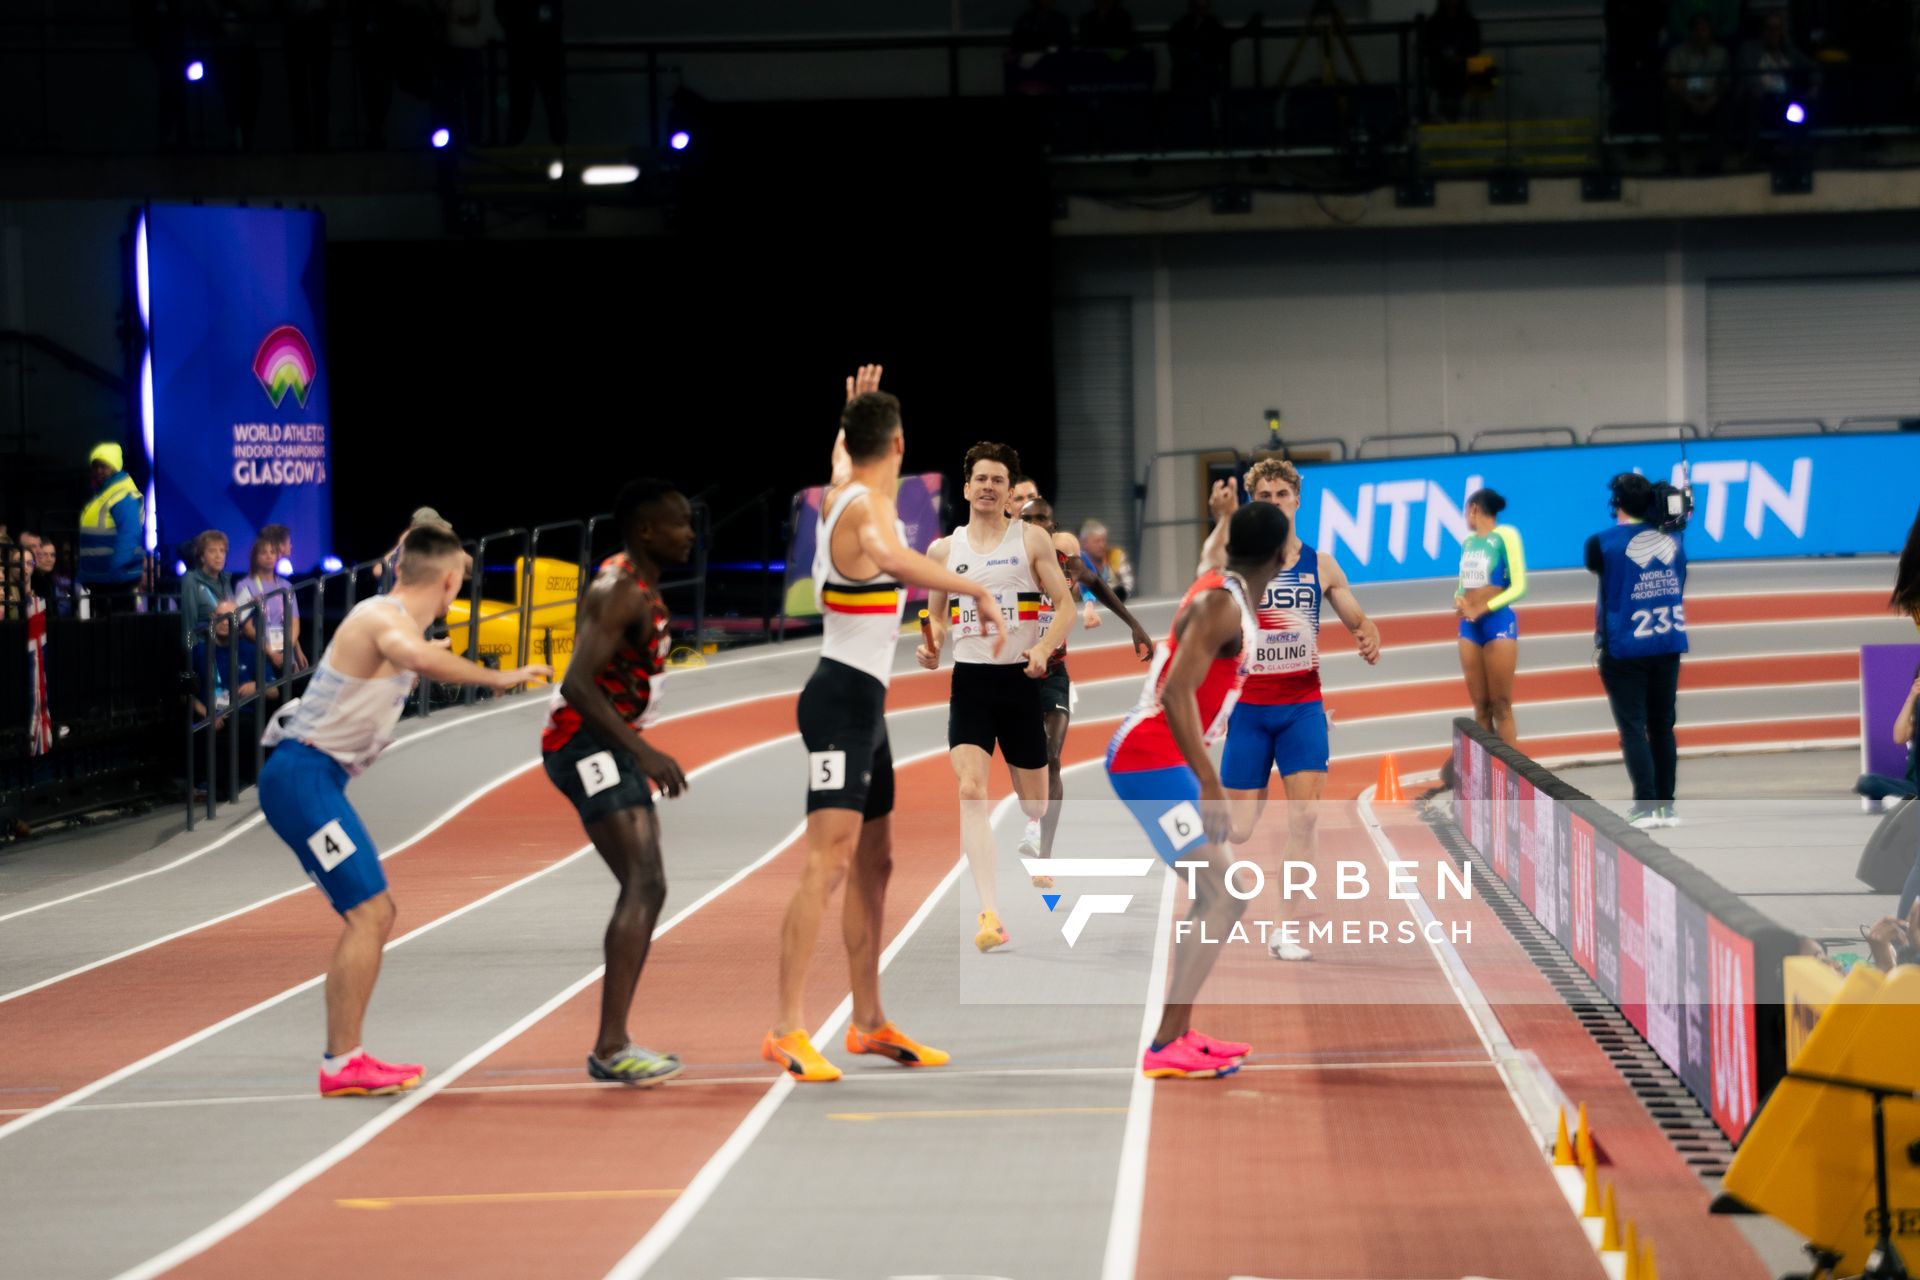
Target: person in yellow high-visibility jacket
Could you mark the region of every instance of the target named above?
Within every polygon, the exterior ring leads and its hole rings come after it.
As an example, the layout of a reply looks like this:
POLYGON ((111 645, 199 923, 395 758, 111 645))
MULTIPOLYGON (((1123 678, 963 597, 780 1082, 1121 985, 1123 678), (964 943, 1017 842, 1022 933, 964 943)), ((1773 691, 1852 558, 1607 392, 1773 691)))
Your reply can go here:
POLYGON ((120 598, 129 608, 141 588, 146 562, 142 547, 143 505, 140 490, 125 470, 122 447, 113 443, 101 443, 95 447, 89 458, 95 493, 80 514, 78 580, 87 592, 97 597, 120 598))

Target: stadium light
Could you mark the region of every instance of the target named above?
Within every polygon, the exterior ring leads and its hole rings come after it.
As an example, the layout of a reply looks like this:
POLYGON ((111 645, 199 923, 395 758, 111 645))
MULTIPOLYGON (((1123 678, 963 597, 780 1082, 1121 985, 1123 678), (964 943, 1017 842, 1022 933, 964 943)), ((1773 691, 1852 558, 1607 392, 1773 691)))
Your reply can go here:
POLYGON ((185 77, 190 82, 198 83, 205 78, 205 66, 201 60, 195 59, 186 64, 185 71, 185 77))
POLYGON ((676 151, 686 151, 690 145, 691 139, 691 133, 683 128, 672 133, 669 140, 670 147, 676 151))
POLYGON ((322 559, 321 564, 323 571, 330 573, 338 572, 344 567, 341 559, 334 555, 327 555, 322 559))
POLYGON ((547 177, 553 181, 559 181, 564 177, 565 171, 564 163, 558 159, 554 159, 547 168, 547 177))
POLYGON ((1797 126, 1806 123, 1807 113, 1803 104, 1794 101, 1788 103, 1785 109, 1784 116, 1786 123, 1797 126))
POLYGON ((583 170, 581 177, 582 185, 593 186, 626 185, 637 181, 640 176, 639 167, 629 164, 603 164, 590 166, 583 170))
POLYGON ((451 133, 449 129, 443 126, 435 128, 429 138, 433 149, 445 149, 451 142, 451 133))

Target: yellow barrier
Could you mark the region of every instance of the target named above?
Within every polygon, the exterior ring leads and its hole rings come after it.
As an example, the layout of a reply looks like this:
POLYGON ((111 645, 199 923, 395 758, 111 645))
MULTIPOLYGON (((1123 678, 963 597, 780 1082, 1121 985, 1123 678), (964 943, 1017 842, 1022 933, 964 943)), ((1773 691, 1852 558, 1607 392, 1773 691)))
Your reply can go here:
MULTIPOLYGON (((482 600, 478 657, 495 659, 502 668, 549 660, 546 654, 551 651, 556 680, 562 678, 572 653, 574 636, 572 600, 532 609, 531 656, 523 656, 520 649, 521 612, 509 602, 482 600)), ((453 652, 467 656, 470 630, 471 601, 463 599, 452 603, 445 619, 453 652)))
MULTIPOLYGON (((537 557, 533 562, 532 580, 524 602, 538 607, 565 602, 570 626, 573 606, 579 594, 579 567, 576 563, 545 557, 537 557)), ((516 583, 526 584, 526 560, 522 558, 515 561, 516 583)))
POLYGON ((1786 1060, 1793 1062, 1823 1014, 1843 987, 1843 977, 1821 958, 1809 956, 1792 956, 1783 961, 1784 990, 1786 1011, 1786 1060))
MULTIPOLYGON (((1872 1103, 1864 1092, 1784 1078, 1756 1117, 1727 1173, 1725 1189, 1746 1204, 1779 1219, 1814 1243, 1842 1255, 1835 1274, 1856 1274, 1864 1265, 1877 1234, 1872 1103)), ((1902 966, 1886 974, 1860 964, 1826 997, 1826 1006, 1789 1063, 1789 1070, 1908 1090, 1920 1090, 1920 966, 1902 966)), ((1893 1234, 1902 1252, 1912 1255, 1920 1238, 1920 1168, 1906 1154, 1920 1138, 1920 1104, 1894 1098, 1885 1104, 1887 1165, 1893 1234)), ((1801 999, 1809 1002, 1821 998, 1811 979, 1801 974, 1801 999)))

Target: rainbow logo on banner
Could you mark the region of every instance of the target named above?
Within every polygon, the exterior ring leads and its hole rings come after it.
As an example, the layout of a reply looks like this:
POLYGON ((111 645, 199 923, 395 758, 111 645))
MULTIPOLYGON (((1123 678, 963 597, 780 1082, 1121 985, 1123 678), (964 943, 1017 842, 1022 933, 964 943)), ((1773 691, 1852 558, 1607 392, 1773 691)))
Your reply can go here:
POLYGON ((288 391, 292 391, 301 407, 305 406, 318 370, 310 345, 300 330, 292 325, 282 325, 269 333, 260 345, 253 362, 253 372, 275 408, 279 408, 288 391))

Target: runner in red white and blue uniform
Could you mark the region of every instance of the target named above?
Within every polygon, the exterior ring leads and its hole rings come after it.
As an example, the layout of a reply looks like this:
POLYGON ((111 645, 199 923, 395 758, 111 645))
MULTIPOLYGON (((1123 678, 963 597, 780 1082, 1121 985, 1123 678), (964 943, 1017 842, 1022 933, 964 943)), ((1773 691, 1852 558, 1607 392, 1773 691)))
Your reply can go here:
MULTIPOLYGON (((1284 859, 1311 859, 1316 844, 1317 814, 1329 768, 1329 735, 1320 682, 1318 636, 1323 599, 1354 634, 1360 655, 1370 664, 1379 661, 1379 627, 1364 613, 1334 557, 1302 542, 1296 528, 1302 489, 1299 472, 1287 461, 1271 458, 1256 462, 1244 478, 1253 502, 1278 506, 1295 526, 1282 568, 1264 584, 1255 603, 1260 627, 1246 685, 1228 728, 1220 773, 1234 812, 1233 842, 1249 840, 1264 810, 1272 771, 1278 769, 1285 792, 1289 819, 1284 859)), ((1238 506, 1238 494, 1230 480, 1217 483, 1210 504, 1219 521, 1203 549, 1202 570, 1225 562, 1228 521, 1238 506)), ((1267 946, 1273 959, 1308 960, 1311 953, 1276 921, 1267 946)))
MULTIPOLYGON (((1207 748, 1222 735, 1244 682, 1258 633, 1249 583, 1266 581, 1280 570, 1292 523, 1278 506, 1256 503, 1236 513, 1230 521, 1224 568, 1202 572, 1176 610, 1171 631, 1151 666, 1141 702, 1121 725, 1107 751, 1106 770, 1115 792, 1140 824, 1162 861, 1188 869, 1193 898, 1188 920, 1201 939, 1228 936, 1246 904, 1228 892, 1225 877, 1232 856, 1226 847, 1231 821, 1226 795, 1207 748)), ((1175 948, 1170 985, 1161 1023, 1143 1056, 1143 1072, 1150 1077, 1209 1078, 1233 1073, 1251 1046, 1207 1037, 1191 1028, 1191 1008, 1221 948, 1197 942, 1175 948)))

